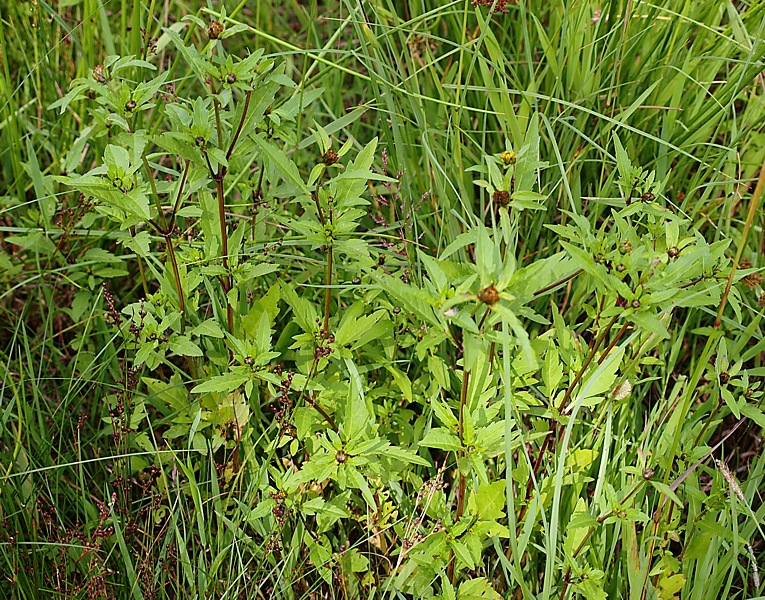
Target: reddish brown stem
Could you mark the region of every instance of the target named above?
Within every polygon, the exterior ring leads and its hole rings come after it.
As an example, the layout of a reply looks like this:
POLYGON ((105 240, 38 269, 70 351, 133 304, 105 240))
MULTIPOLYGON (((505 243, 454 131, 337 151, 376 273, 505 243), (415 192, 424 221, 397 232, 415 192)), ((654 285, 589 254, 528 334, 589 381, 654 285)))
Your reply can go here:
POLYGON ((541 289, 534 292, 533 296, 535 297, 552 290, 564 284, 573 279, 584 271, 580 268, 571 274, 558 281, 555 282, 541 289))
POLYGON ((229 160, 234 150, 236 144, 243 128, 243 127, 249 107, 252 91, 248 90, 245 97, 245 104, 243 110, 242 115, 238 124, 236 132, 231 141, 228 149, 226 155, 226 160, 229 160))
MULTIPOLYGON (((574 390, 582 378, 587 369, 593 360, 598 349, 609 332, 615 323, 618 317, 614 317, 596 339, 587 358, 576 376, 567 389, 561 402, 557 409, 559 413, 563 412, 574 390)), ((533 487, 534 482, 541 468, 543 458, 556 433, 557 428, 553 420, 551 420, 550 429, 543 442, 534 464, 533 471, 533 476, 529 478, 526 491, 525 502, 521 509, 518 519, 519 524, 525 514, 526 509, 533 487)))
POLYGON ((222 173, 216 177, 216 184, 217 190, 220 225, 222 264, 226 273, 222 278, 223 287, 227 309, 227 323, 229 332, 233 332, 233 307, 229 299, 228 294, 232 288, 233 280, 229 270, 227 229, 225 215, 225 203, 223 187, 223 180, 225 176, 225 170, 221 169, 222 173))

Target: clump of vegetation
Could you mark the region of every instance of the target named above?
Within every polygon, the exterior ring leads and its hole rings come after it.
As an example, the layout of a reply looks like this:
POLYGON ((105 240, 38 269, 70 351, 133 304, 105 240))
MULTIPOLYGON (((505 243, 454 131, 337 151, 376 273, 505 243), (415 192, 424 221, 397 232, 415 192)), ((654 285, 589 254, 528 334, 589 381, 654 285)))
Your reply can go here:
POLYGON ((435 7, 349 4, 197 10, 171 1, 161 16, 153 3, 114 10, 86 0, 54 8, 42 3, 1 14, 23 52, 3 51, 3 125, 9 140, 2 154, 0 336, 0 554, 7 597, 144 598, 589 598, 742 598, 762 595, 763 529, 762 299, 759 234, 765 167, 762 121, 762 12, 758 6, 667 8, 629 3, 554 3, 533 9, 520 2, 468 2, 435 7), (43 56, 42 40, 67 35, 43 56))

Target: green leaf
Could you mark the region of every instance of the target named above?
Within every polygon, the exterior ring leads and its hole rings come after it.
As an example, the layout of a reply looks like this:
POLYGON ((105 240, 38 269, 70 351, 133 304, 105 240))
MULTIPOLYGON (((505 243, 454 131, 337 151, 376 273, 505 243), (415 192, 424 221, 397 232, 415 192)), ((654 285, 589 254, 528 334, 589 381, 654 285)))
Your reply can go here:
POLYGON ((572 557, 586 538, 589 528, 597 526, 597 520, 590 515, 586 502, 583 498, 579 498, 566 530, 563 548, 567 555, 572 557))
POLYGON ((344 466, 347 476, 348 483, 350 486, 360 490, 365 501, 373 510, 377 511, 377 505, 371 490, 366 480, 356 468, 346 464, 344 466))
POLYGON ((484 577, 478 577, 464 581, 460 584, 458 593, 457 600, 501 600, 502 596, 492 588, 488 580, 484 577))
POLYGON ((396 446, 388 446, 382 454, 387 459, 393 459, 408 463, 410 463, 430 467, 431 463, 413 452, 404 449, 396 446))
POLYGON ((261 355, 269 352, 271 345, 271 339, 270 318, 267 312, 263 312, 256 332, 255 343, 256 350, 258 355, 261 355))
POLYGON ((477 515, 480 519, 493 521, 502 519, 505 514, 504 510, 506 506, 506 485, 504 480, 501 480, 488 484, 479 485, 477 491, 471 495, 468 501, 468 505, 472 513, 477 515))
POLYGON ((765 413, 757 406, 743 402, 737 406, 742 414, 756 423, 760 428, 765 428, 765 413))
POLYGON ((310 195, 311 193, 309 189, 303 180, 295 163, 280 149, 272 143, 257 135, 251 137, 260 148, 264 154, 278 170, 285 179, 299 189, 303 194, 310 195))
POLYGON ((576 402, 581 402, 583 406, 593 406, 603 399, 603 395, 613 390, 617 377, 617 372, 624 354, 624 347, 620 346, 610 352, 601 365, 594 369, 588 370, 588 374, 583 378, 583 382, 576 395, 576 402))
POLYGON ((563 368, 557 348, 551 343, 545 355, 542 372, 542 378, 546 388, 547 388, 548 394, 552 394, 557 388, 563 377, 563 368))
POLYGON ((308 300, 297 295, 291 284, 281 281, 282 294, 286 302, 292 309, 297 323, 304 331, 309 333, 318 332, 319 326, 316 321, 319 319, 319 314, 315 306, 308 300))
POLYGON ((448 430, 455 431, 458 425, 458 420, 446 402, 441 400, 437 394, 429 402, 434 414, 440 423, 448 429, 448 430))
POLYGON ((658 336, 662 339, 670 339, 670 334, 662 322, 654 315, 646 311, 638 311, 628 316, 628 318, 640 327, 658 336))
POLYGON ((418 442, 420 446, 445 450, 458 451, 462 446, 458 437, 453 433, 447 429, 439 427, 431 429, 422 440, 418 442))
POLYGON ((476 247, 476 263, 482 286, 486 286, 494 282, 496 272, 501 265, 501 261, 498 250, 491 238, 486 227, 482 225, 478 225, 478 237, 476 247))
POLYGON ((224 393, 228 393, 238 388, 251 378, 247 375, 230 373, 222 375, 216 376, 196 386, 192 389, 192 393, 208 393, 213 392, 224 393))
POLYGON ((191 335, 211 337, 221 339, 226 336, 215 319, 207 319, 191 330, 191 335))
POLYGON ((455 556, 461 560, 468 568, 472 570, 476 566, 471 553, 468 548, 467 545, 457 540, 453 540, 450 545, 454 552, 455 556))
MULTIPOLYGON (((363 396, 363 390, 360 386, 360 379, 357 383, 356 377, 351 377, 351 385, 348 386, 348 391, 346 396, 344 417, 342 425, 343 437, 346 441, 355 440, 362 436, 365 431, 372 420, 363 396)), ((353 364, 349 359, 347 363, 353 364)))
POLYGON ((186 336, 177 335, 171 337, 169 341, 169 346, 170 350, 181 356, 202 356, 203 354, 200 348, 186 336))
POLYGON ((650 481, 651 485, 682 509, 683 503, 673 490, 667 485, 661 482, 655 481, 650 481))

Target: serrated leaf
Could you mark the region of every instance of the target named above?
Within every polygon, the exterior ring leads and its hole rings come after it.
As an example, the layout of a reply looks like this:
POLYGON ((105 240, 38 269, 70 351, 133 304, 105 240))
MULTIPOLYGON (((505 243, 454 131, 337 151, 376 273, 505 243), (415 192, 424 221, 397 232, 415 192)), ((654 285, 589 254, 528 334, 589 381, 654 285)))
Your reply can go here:
POLYGON ((458 558, 471 570, 475 568, 475 563, 467 545, 457 540, 453 540, 450 544, 451 547, 454 551, 455 556, 458 558))
POLYGON ((229 393, 242 385, 251 378, 247 375, 230 373, 222 375, 216 376, 196 386, 192 389, 192 393, 209 393, 213 392, 224 393, 229 393))
POLYGON ((303 194, 310 195, 311 193, 305 182, 303 180, 296 165, 282 150, 272 143, 259 136, 256 135, 251 138, 260 147, 264 154, 272 163, 286 180, 299 189, 303 194))
POLYGON ((418 442, 420 446, 445 450, 457 451, 461 449, 462 445, 458 437, 450 431, 444 428, 437 427, 431 429, 422 440, 418 442))
POLYGON ((198 345, 193 342, 186 336, 177 335, 170 338, 169 345, 170 350, 181 356, 202 356, 203 354, 198 345))
POLYGON ((221 339, 225 337, 225 335, 219 324, 214 319, 205 320, 189 332, 193 335, 211 337, 221 339))
POLYGON ((506 485, 504 480, 500 480, 489 484, 480 485, 475 493, 470 496, 468 504, 472 512, 477 515, 479 519, 495 521, 502 519, 505 514, 504 510, 506 506, 506 485))

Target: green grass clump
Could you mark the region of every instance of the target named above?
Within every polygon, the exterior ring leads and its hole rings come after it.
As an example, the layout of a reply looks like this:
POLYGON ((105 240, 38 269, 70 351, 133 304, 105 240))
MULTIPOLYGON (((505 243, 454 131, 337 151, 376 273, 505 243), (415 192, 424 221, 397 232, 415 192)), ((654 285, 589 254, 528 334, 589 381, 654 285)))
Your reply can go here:
POLYGON ((762 205, 765 176, 764 94, 765 4, 693 2, 459 2, 201 3, 80 0, 0 6, 0 182, 0 596, 11 598, 589 598, 756 598, 764 595, 763 454, 762 205))

